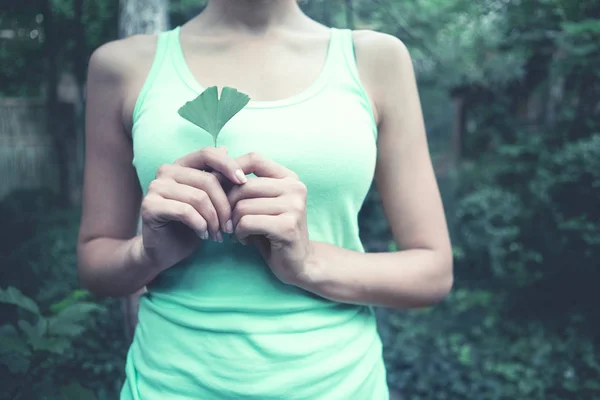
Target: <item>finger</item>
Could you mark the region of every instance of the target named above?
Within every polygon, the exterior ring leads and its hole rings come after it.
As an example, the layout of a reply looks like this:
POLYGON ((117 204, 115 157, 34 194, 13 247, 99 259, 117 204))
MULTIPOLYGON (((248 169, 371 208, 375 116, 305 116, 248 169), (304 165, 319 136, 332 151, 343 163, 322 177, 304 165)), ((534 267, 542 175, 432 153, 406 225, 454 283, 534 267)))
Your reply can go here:
MULTIPOLYGON (((223 185, 225 182, 230 183, 228 179, 221 173, 217 171, 211 171, 212 174, 215 175, 221 184, 223 185)), ((224 154, 228 154, 228 150, 226 146, 219 146, 217 149, 220 151, 226 153, 224 154)))
POLYGON ((191 153, 177 160, 174 164, 195 169, 202 170, 211 169, 220 172, 232 182, 239 184, 245 183, 247 179, 241 167, 234 159, 230 157, 221 149, 217 149, 213 147, 208 146, 191 153))
POLYGON ((257 177, 282 178, 291 178, 298 179, 298 175, 287 168, 260 154, 255 152, 252 152, 236 158, 235 160, 244 172, 246 174, 254 173, 257 177))
POLYGON ((231 207, 224 190, 221 184, 213 174, 191 168, 166 164, 158 175, 159 179, 153 182, 154 184, 159 183, 163 180, 172 180, 180 184, 190 186, 201 190, 207 193, 213 207, 216 211, 218 218, 217 226, 211 225, 211 234, 216 235, 220 225, 222 231, 230 233, 227 224, 231 217, 231 207))
POLYGON ((228 201, 233 209, 239 201, 243 199, 254 198, 270 198, 279 196, 284 193, 284 183, 281 179, 267 178, 249 178, 248 182, 244 185, 232 187, 230 191, 227 194, 228 201))
POLYGON ((278 239, 280 235, 277 234, 277 225, 278 221, 281 216, 273 215, 244 215, 239 221, 235 229, 234 234, 237 240, 243 243, 246 243, 249 237, 253 235, 259 235, 267 237, 268 240, 278 239))
POLYGON ((211 171, 210 173, 214 175, 217 179, 223 188, 226 193, 232 186, 237 185, 233 183, 226 177, 221 173, 217 171, 211 171))
POLYGON ((142 208, 142 214, 146 220, 153 220, 159 222, 164 222, 177 221, 184 224, 196 232, 199 237, 203 239, 208 239, 207 225, 206 221, 197 211, 194 207, 187 203, 161 197, 153 194, 146 197, 142 208))
POLYGON ((286 212, 287 208, 285 203, 285 199, 281 198, 254 198, 250 199, 243 199, 237 203, 232 212, 232 223, 235 231, 241 218, 247 215, 278 215, 286 212))
POLYGON ((161 180, 155 182, 152 188, 153 192, 166 199, 173 200, 191 205, 203 218, 207 224, 213 240, 217 240, 219 229, 219 217, 211 199, 206 191, 187 185, 178 183, 173 180, 161 180))

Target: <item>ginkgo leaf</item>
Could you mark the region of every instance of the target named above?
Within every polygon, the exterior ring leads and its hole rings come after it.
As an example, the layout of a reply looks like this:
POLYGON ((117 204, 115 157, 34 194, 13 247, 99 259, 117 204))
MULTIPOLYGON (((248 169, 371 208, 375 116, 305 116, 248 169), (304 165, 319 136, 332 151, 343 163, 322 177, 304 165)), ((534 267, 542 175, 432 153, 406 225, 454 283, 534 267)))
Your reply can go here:
POLYGON ((185 119, 208 132, 213 138, 214 143, 216 147, 218 136, 221 130, 230 119, 240 111, 249 103, 250 99, 248 95, 230 87, 223 87, 220 98, 218 95, 218 90, 216 86, 212 86, 205 90, 193 100, 187 102, 178 110, 178 114, 185 119))

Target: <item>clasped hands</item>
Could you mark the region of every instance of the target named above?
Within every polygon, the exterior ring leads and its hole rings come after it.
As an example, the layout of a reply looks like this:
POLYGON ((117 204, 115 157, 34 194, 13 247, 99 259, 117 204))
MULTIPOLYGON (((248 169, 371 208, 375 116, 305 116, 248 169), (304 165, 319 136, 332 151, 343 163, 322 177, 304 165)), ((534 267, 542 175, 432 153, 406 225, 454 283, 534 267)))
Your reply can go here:
POLYGON ((163 270, 168 268, 190 255, 198 245, 198 238, 222 241, 222 232, 231 234, 242 244, 255 244, 271 270, 283 283, 298 285, 304 276, 309 275, 312 253, 307 227, 306 212, 307 189, 294 172, 257 153, 249 153, 234 159, 228 156, 226 148, 206 147, 183 157, 171 164, 166 164, 160 167, 142 203, 142 237, 144 256, 153 267, 163 270), (256 177, 245 177, 252 172, 256 177))

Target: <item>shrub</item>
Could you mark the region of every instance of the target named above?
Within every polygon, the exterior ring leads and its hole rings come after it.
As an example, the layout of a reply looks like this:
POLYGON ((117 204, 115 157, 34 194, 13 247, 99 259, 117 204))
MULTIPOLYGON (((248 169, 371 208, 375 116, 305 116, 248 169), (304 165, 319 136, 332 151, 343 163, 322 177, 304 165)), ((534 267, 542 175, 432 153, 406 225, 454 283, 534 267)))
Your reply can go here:
MULTIPOLYGON (((17 193, 0 203, 1 217, 6 223, 2 234, 10 239, 12 231, 19 241, 13 240, 17 245, 3 247, 1 273, 3 285, 16 287, 33 301, 40 310, 45 310, 44 318, 52 315, 53 309, 65 299, 75 295, 96 306, 95 312, 84 315, 78 320, 77 327, 65 325, 65 333, 69 335, 69 345, 55 352, 44 352, 45 362, 36 363, 26 372, 26 376, 43 377, 43 391, 49 399, 60 398, 63 389, 75 396, 80 392, 79 388, 70 384, 71 380, 93 391, 99 399, 116 399, 122 383, 127 343, 124 334, 119 299, 95 299, 79 288, 76 267, 76 246, 79 223, 79 211, 58 209, 47 199, 47 192, 26 191, 17 193)), ((26 340, 26 333, 17 327, 23 316, 16 307, 0 304, 3 321, 14 328, 6 332, 26 340)), ((24 372, 15 371, 3 385, 26 380, 24 372)), ((35 327, 36 321, 30 321, 35 327)))

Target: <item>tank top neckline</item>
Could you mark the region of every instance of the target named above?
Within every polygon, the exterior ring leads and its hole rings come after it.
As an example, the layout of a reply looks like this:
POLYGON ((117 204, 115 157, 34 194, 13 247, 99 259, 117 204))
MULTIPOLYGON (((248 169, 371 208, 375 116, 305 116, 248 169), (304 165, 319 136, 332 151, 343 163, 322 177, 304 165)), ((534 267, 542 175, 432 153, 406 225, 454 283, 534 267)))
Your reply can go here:
MULTIPOLYGON (((257 101, 251 100, 245 108, 275 108, 289 106, 301 103, 312 98, 325 89, 330 81, 331 74, 334 67, 336 49, 340 46, 338 36, 340 32, 338 29, 331 27, 330 29, 330 35, 326 57, 320 72, 316 79, 306 88, 294 95, 282 99, 265 101, 257 101)), ((167 34, 170 34, 169 46, 171 53, 170 57, 179 76, 184 84, 198 95, 207 89, 200 84, 190 69, 184 54, 180 40, 181 26, 177 26, 167 34)))

